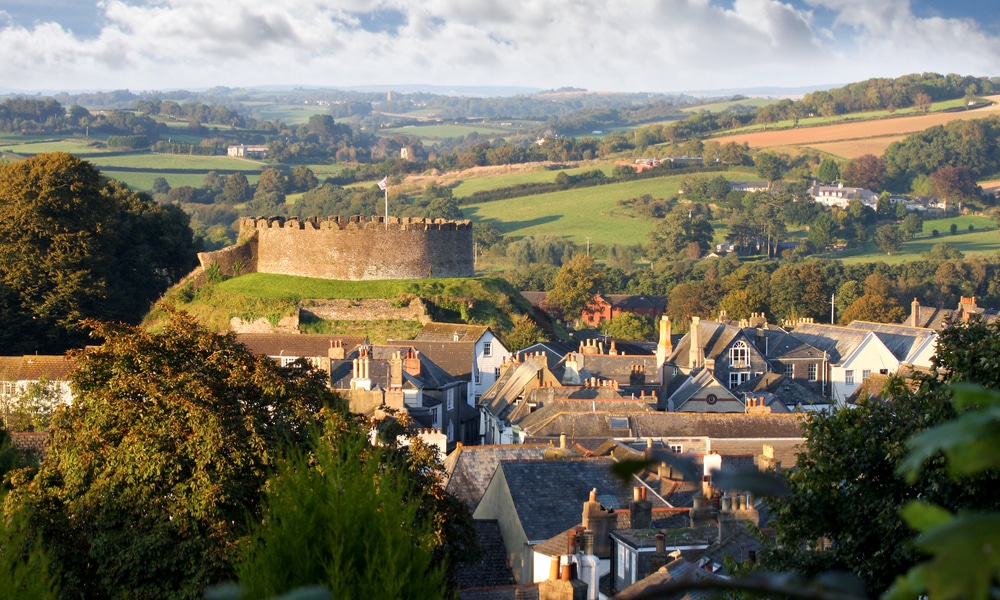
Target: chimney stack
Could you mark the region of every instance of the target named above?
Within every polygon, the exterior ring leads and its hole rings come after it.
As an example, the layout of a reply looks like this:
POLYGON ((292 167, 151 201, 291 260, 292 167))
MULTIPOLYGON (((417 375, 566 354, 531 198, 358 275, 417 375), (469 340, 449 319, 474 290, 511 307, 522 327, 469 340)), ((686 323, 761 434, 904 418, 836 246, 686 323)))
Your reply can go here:
POLYGON ((691 323, 689 335, 689 367, 693 369, 701 366, 701 349, 699 335, 700 317, 694 316, 691 319, 691 323))
POLYGON ((645 488, 638 486, 633 487, 633 500, 629 506, 631 525, 631 529, 647 529, 651 527, 652 517, 652 503, 646 499, 645 488))

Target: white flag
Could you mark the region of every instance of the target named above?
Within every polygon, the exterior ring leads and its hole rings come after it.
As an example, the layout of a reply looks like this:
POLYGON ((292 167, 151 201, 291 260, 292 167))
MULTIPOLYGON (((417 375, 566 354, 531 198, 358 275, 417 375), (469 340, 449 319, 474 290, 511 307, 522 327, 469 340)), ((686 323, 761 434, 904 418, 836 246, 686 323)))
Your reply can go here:
POLYGON ((384 179, 377 183, 380 190, 386 190, 388 186, 387 179, 387 175, 384 179))

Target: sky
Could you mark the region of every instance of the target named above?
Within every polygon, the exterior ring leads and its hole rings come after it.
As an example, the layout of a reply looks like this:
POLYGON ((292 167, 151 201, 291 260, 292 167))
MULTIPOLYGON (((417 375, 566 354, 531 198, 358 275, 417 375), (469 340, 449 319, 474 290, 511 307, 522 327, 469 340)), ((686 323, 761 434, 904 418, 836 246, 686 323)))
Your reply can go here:
POLYGON ((561 87, 620 92, 673 92, 830 85, 924 71, 1000 77, 1000 2, 993 0, 411 0, 0 0, 0 89, 25 91, 156 90, 300 85, 337 88, 396 85, 561 87))

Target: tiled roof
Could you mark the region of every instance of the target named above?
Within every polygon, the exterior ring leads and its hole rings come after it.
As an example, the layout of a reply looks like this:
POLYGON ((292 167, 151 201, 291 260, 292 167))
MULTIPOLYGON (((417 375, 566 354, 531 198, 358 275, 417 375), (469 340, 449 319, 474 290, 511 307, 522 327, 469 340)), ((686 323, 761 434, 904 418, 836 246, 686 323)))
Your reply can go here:
POLYGON ((752 340, 755 334, 758 338, 756 343, 758 350, 765 353, 766 358, 780 360, 809 358, 818 359, 823 358, 823 351, 813 346, 784 330, 767 329, 748 333, 752 340))
POLYGON ((615 307, 634 310, 638 309, 653 310, 661 312, 666 311, 667 300, 667 296, 648 295, 608 294, 599 295, 606 300, 610 304, 615 307))
POLYGON ((540 445, 507 445, 467 446, 459 447, 446 457, 444 464, 446 479, 445 489, 467 505, 473 512, 478 505, 500 461, 534 460, 543 460, 545 450, 551 447, 547 444, 540 445))
POLYGON ((481 559, 474 563, 460 563, 455 570, 455 576, 456 582, 460 588, 482 588, 514 585, 515 581, 511 570, 507 564, 507 555, 497 520, 476 520, 474 523, 481 552, 481 559))
MULTIPOLYGON (((627 511, 632 497, 632 486, 643 485, 637 478, 625 483, 610 470, 615 461, 608 458, 595 458, 555 461, 502 462, 497 471, 502 470, 516 511, 527 539, 532 543, 546 540, 582 522, 582 506, 596 487, 598 498, 606 508, 627 511)), ((667 508, 666 503, 656 495, 656 490, 649 489, 647 497, 652 503, 653 508, 667 508)))
POLYGON ((511 413, 511 422, 519 427, 529 436, 537 436, 536 432, 549 429, 549 424, 560 419, 564 414, 586 414, 591 421, 600 422, 600 427, 614 434, 607 437, 632 437, 636 433, 632 416, 641 413, 651 413, 655 410, 646 401, 618 398, 602 398, 582 399, 558 398, 547 402, 538 408, 526 414, 520 418, 518 413, 511 413))
POLYGON ((24 355, 16 356, 0 357, 0 380, 13 382, 20 381, 38 381, 43 378, 53 381, 66 381, 70 373, 76 366, 76 360, 65 355, 24 355))
POLYGON ((236 335, 236 340, 246 346, 255 354, 268 356, 327 357, 329 349, 336 343, 340 343, 345 351, 345 355, 357 347, 369 343, 366 335, 295 334, 266 333, 242 333, 236 335))
POLYGON ((772 406, 771 400, 779 401, 786 407, 793 408, 797 406, 831 406, 831 400, 813 392, 784 375, 772 372, 761 375, 737 387, 736 391, 745 394, 765 394, 768 401, 765 405, 772 406))
MULTIPOLYGON (((701 320, 698 326, 698 340, 705 359, 713 359, 724 352, 733 340, 743 332, 739 327, 713 321, 701 320)), ((690 360, 691 333, 689 332, 676 344, 672 353, 667 357, 666 362, 684 367, 691 367, 690 360)))
POLYGON ((481 338, 490 327, 482 325, 440 323, 432 323, 425 324, 422 330, 414 339, 418 341, 428 341, 441 342, 458 341, 475 342, 481 338))
POLYGON ((529 356, 521 362, 503 369, 501 375, 487 391, 480 397, 479 406, 486 408, 491 414, 498 418, 505 418, 513 408, 517 400, 524 392, 525 387, 538 378, 540 372, 547 369, 547 364, 541 357, 529 356))

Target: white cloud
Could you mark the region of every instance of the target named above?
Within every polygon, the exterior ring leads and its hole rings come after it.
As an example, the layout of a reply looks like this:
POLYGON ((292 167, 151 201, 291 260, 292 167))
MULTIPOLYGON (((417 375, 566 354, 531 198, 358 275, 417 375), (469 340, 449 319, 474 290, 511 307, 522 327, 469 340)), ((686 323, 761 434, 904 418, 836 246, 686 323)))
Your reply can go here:
POLYGON ((52 21, 25 27, 12 22, 0 27, 0 47, 18 49, 15 58, 0 62, 0 79, 5 87, 62 89, 111 88, 154 89, 224 85, 301 84, 343 86, 373 83, 484 84, 554 87, 573 85, 591 89, 659 91, 766 85, 808 85, 932 70, 984 74, 1000 57, 998 40, 969 20, 915 17, 908 2, 893 0, 733 0, 727 9, 710 0, 649 0, 633 3, 604 0, 508 0, 504 2, 433 0, 417 3, 394 0, 289 0, 278 3, 259 0, 104 0, 100 5, 103 27, 97 36, 79 37, 52 21), (403 22, 369 31, 361 26, 371 14, 403 22), (836 18, 830 30, 815 24, 811 9, 835 12, 836 18))

